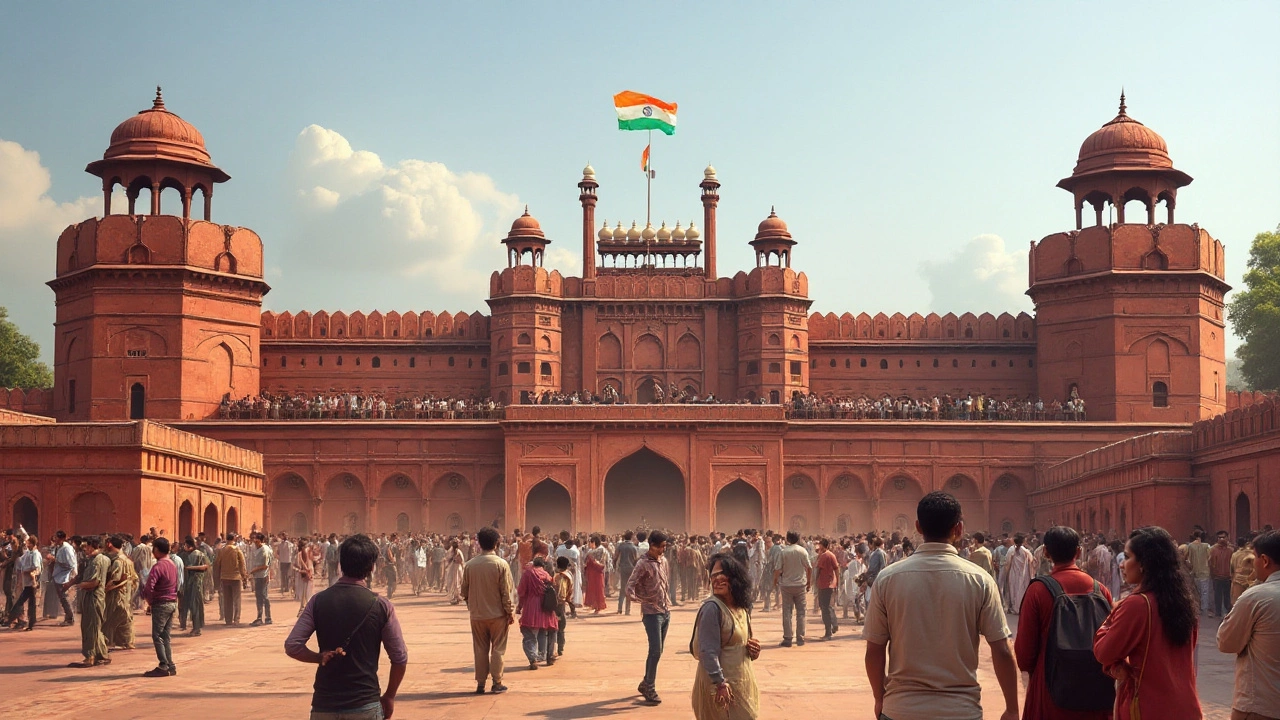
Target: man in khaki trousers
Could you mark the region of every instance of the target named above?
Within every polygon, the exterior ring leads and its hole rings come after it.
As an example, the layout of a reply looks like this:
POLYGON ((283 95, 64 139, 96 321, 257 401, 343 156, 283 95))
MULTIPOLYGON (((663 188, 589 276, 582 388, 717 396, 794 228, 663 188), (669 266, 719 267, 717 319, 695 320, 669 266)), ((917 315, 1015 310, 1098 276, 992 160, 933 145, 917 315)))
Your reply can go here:
POLYGON ((221 612, 224 623, 228 625, 238 625, 240 621, 242 583, 247 581, 248 574, 244 555, 235 543, 236 535, 228 532, 225 545, 216 553, 215 569, 220 585, 221 612))
POLYGON ((509 564, 494 553, 501 536, 494 528, 486 527, 476 534, 482 552, 465 564, 463 571, 461 593, 467 604, 470 615, 477 687, 476 694, 484 694, 486 677, 492 677, 491 693, 501 693, 508 689, 503 685, 503 658, 506 648, 509 627, 515 622, 513 595, 513 583, 509 564))

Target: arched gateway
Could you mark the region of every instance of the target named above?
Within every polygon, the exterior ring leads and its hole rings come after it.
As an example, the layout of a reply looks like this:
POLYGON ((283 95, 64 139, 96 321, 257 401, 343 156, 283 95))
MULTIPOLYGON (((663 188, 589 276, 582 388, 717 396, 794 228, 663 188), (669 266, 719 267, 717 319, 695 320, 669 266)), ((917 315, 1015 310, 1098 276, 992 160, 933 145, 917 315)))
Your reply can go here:
POLYGON ((611 532, 641 527, 662 528, 678 531, 686 531, 686 488, 683 474, 675 464, 647 448, 643 448, 616 463, 605 476, 604 493, 605 527, 611 532))

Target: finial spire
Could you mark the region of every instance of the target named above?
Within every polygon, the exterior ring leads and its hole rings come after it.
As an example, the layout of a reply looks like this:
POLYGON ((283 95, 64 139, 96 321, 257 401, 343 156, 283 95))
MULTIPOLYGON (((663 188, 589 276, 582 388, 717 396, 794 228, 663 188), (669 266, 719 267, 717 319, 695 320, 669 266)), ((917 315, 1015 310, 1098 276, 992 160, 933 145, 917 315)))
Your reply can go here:
POLYGON ((1126 115, 1126 108, 1125 93, 1122 85, 1122 91, 1120 96, 1119 115, 1126 115))
POLYGON ((156 90, 156 96, 153 102, 153 109, 164 109, 164 103, 162 95, 162 91, 161 86, 157 85, 156 90))
POLYGON ((524 209, 524 215, 527 216, 529 215, 529 208, 527 203, 526 202, 524 209))
POLYGON ((771 211, 770 215, 771 217, 776 216, 776 210, 775 206, 771 205, 771 211))

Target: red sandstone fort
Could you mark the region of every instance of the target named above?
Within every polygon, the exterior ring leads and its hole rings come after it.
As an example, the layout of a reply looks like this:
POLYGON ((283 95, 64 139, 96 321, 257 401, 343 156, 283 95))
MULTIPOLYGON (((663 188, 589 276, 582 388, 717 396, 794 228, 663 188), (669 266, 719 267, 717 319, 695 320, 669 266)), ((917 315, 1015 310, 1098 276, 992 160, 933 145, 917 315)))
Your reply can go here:
POLYGON ((1192 178, 1174 168, 1164 140, 1125 109, 1084 140, 1073 172, 1057 184, 1073 196, 1075 227, 1031 243, 1028 281, 1036 315, 809 314, 808 278, 792 267, 799 241, 772 212, 753 238, 718 238, 719 176, 710 166, 699 183, 702 227, 597 227, 600 184, 589 166, 579 182, 583 277, 566 277, 542 265, 551 238, 528 212, 515 220, 505 241, 509 264, 490 278, 489 313, 357 311, 263 312, 263 241, 250 229, 212 222, 213 189, 230 176, 214 165, 199 130, 169 110, 158 93, 153 105, 117 126, 105 153, 86 170, 102 179, 105 215, 68 227, 56 241, 55 385, 51 391, 0 391, 0 493, 7 523, 82 533, 164 527, 172 535, 265 529, 299 532, 471 531, 483 525, 612 530, 644 523, 699 531, 754 527, 834 533, 911 528, 915 504, 926 491, 945 489, 963 501, 968 528, 1012 532, 1063 523, 1112 534, 1155 522, 1182 536, 1196 524, 1237 534, 1280 520, 1280 433, 1272 400, 1225 390, 1224 246, 1198 225, 1174 223, 1177 194, 1192 178), (1087 420, 820 419, 788 411, 796 394, 835 398, 967 396, 1087 400, 1087 420), (263 394, 334 394, 490 398, 506 406, 493 414, 385 419, 232 419, 223 402, 263 394), (750 242, 757 266, 722 278, 716 268, 718 242, 750 242), (527 404, 543 393, 584 390, 624 402, 586 405, 527 404), (654 402, 668 387, 722 404, 654 402), (162 190, 177 189, 182 207, 161 207, 162 190), (115 186, 126 189, 128 208, 111 206, 115 186))

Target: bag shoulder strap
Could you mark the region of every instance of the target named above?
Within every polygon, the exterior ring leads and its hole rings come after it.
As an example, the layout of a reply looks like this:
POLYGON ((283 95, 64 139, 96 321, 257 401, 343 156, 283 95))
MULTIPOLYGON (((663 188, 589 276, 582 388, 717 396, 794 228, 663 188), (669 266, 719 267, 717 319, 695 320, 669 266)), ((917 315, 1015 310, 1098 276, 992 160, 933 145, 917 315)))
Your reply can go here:
POLYGON ((1152 638, 1152 611, 1150 599, 1143 593, 1139 593, 1146 603, 1147 613, 1147 640, 1146 647, 1144 651, 1142 665, 1135 680, 1134 691, 1134 699, 1137 699, 1142 677, 1145 672, 1145 668, 1150 649, 1152 638))
POLYGON ((346 639, 340 646, 345 652, 354 638, 356 634, 363 626, 368 619, 372 614, 379 601, 379 596, 372 591, 366 589, 372 597, 368 607, 360 620, 352 630, 346 639))
POLYGON ((1059 582, 1055 579, 1048 575, 1034 577, 1032 582, 1039 581, 1050 591, 1053 601, 1055 602, 1066 593, 1059 582))

